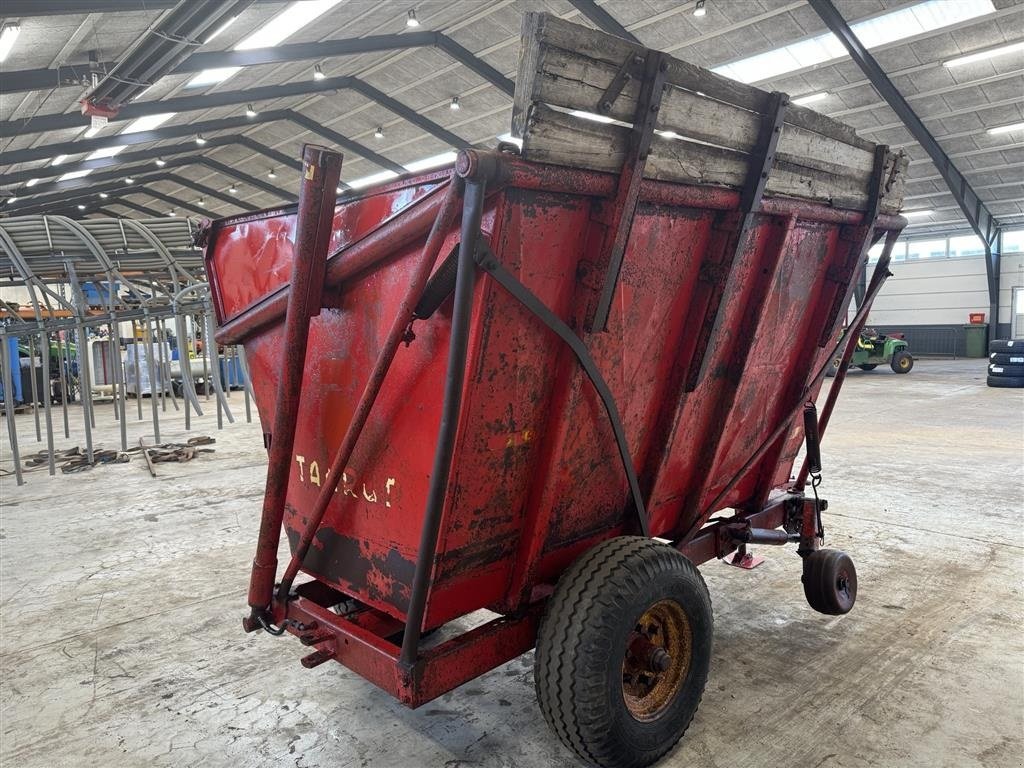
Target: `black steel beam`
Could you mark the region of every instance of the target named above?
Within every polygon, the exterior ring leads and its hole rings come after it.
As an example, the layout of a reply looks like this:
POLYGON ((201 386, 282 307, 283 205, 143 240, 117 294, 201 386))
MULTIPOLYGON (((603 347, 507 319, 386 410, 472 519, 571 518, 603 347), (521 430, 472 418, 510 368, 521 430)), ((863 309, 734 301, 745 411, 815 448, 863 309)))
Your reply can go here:
POLYGON ((179 198, 175 198, 153 189, 147 187, 135 189, 133 188, 131 192, 126 192, 125 195, 143 194, 164 202, 175 208, 180 208, 191 211, 197 215, 203 217, 210 217, 209 212, 203 208, 189 203, 179 198))
MULTIPOLYGON (((511 97, 514 92, 514 82, 461 45, 442 33, 425 31, 402 34, 377 35, 360 38, 288 44, 273 47, 247 50, 199 52, 192 55, 168 74, 175 75, 191 74, 210 69, 253 66, 322 59, 373 52, 403 50, 421 47, 436 47, 460 63, 468 67, 511 97)), ((0 93, 13 93, 73 85, 88 86, 91 67, 86 64, 47 69, 8 71, 0 80, 0 93)), ((115 66, 117 62, 105 62, 95 67, 104 73, 115 66)))
POLYGON ((906 100, 829 0, 807 0, 826 25, 845 47, 850 55, 882 98, 893 110, 932 160, 973 229, 984 242, 991 245, 999 229, 998 223, 906 100))
POLYGON ((444 128, 428 118, 358 78, 352 77, 349 87, 374 102, 453 147, 457 149, 466 148, 470 146, 469 142, 444 128))
MULTIPOLYGON (((285 84, 164 99, 157 101, 134 102, 121 107, 117 116, 111 119, 111 124, 156 114, 205 110, 227 106, 261 102, 331 91, 352 87, 353 78, 346 76, 321 80, 311 79, 285 84)), ((84 128, 89 125, 89 118, 77 112, 37 115, 23 119, 0 122, 0 137, 55 131, 79 127, 84 128)))
POLYGON ((263 155, 285 167, 290 167, 300 171, 302 165, 301 161, 297 158, 285 154, 277 150, 262 144, 247 136, 239 134, 236 138, 237 143, 248 148, 255 153, 263 155))
POLYGON ((928 154, 972 228, 984 244, 987 282, 993 323, 997 321, 1000 277, 1000 256, 997 244, 1000 234, 1000 224, 977 194, 909 104, 849 26, 844 18, 829 0, 807 0, 829 29, 841 42, 875 89, 901 120, 920 145, 928 154))
POLYGON ((338 146, 373 162, 381 167, 401 174, 406 172, 404 166, 394 162, 363 145, 342 135, 306 116, 296 112, 290 111, 289 120, 311 132, 318 134, 330 140, 338 146))
POLYGON ((167 173, 163 180, 172 181, 202 194, 219 200, 247 212, 254 212, 260 209, 253 205, 240 200, 237 196, 231 194, 199 182, 187 178, 175 173, 167 173))
POLYGON ((593 0, 570 0, 570 4, 574 6, 578 11, 603 31, 637 44, 641 44, 639 40, 616 20, 612 15, 593 0))
POLYGON ((223 175, 234 178, 243 183, 272 195, 286 202, 293 202, 297 201, 297 196, 281 189, 260 179, 206 156, 199 156, 197 162, 223 175))
MULTIPOLYGON (((189 124, 165 126, 149 131, 133 133, 120 133, 113 136, 55 143, 6 152, 2 157, 3 162, 10 165, 55 157, 60 154, 91 152, 97 149, 147 143, 216 131, 242 128, 257 124, 286 120, 327 138, 350 151, 387 169, 402 173, 404 168, 361 144, 319 124, 307 117, 291 110, 274 110, 259 114, 254 119, 243 116, 218 119, 189 124)), ((293 165, 296 161, 279 152, 263 147, 264 153, 278 156, 278 161, 293 165)), ((236 136, 238 142, 245 143, 248 137, 236 136)))
POLYGON ((287 110, 277 110, 263 113, 252 119, 242 116, 203 121, 197 123, 165 126, 152 130, 133 133, 121 133, 110 136, 60 142, 4 152, 2 158, 4 164, 12 164, 48 159, 60 154, 83 153, 116 146, 126 146, 149 143, 216 131, 243 128, 249 125, 267 123, 288 118, 289 114, 287 110))
POLYGON ((316 60, 349 55, 432 46, 436 44, 436 33, 426 31, 401 34, 390 34, 370 36, 359 38, 285 44, 272 47, 244 50, 196 52, 175 69, 172 74, 187 74, 212 69, 286 63, 307 60, 316 60))
MULTIPOLYGON (((8 17, 22 18, 61 15, 80 15, 96 13, 114 13, 160 11, 175 7, 181 0, 108 0, 102 1, 86 0, 5 0, 2 5, 3 14, 8 17)), ((281 0, 254 0, 258 3, 279 2, 281 0)))
POLYGON ((115 201, 115 204, 135 210, 152 218, 163 218, 165 215, 155 210, 126 199, 121 198, 115 201))
POLYGON ((514 81, 506 77, 496 69, 485 62, 460 44, 441 33, 435 33, 437 47, 484 79, 490 82, 511 98, 514 94, 515 86, 514 81))
MULTIPOLYGON (((5 95, 15 93, 66 87, 73 87, 87 88, 91 83, 91 75, 94 68, 102 72, 110 70, 117 62, 102 62, 94 65, 90 63, 59 66, 51 69, 45 68, 4 72, 0 78, 0 93, 5 95)), ((0 12, 6 13, 6 6, 0 3, 0 12)))

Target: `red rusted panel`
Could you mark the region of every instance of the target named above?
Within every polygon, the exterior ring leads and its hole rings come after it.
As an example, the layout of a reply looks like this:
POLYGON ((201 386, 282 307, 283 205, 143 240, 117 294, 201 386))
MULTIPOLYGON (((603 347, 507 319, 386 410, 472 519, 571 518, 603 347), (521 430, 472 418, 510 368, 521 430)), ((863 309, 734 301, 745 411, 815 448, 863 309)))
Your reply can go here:
MULTIPOLYGON (((761 510, 771 490, 787 482, 801 427, 781 432, 776 445, 748 462, 764 441, 783 428, 812 370, 830 352, 818 342, 835 334, 824 326, 847 293, 866 232, 859 213, 791 201, 766 199, 743 243, 736 247, 739 196, 732 191, 643 181, 606 333, 585 332, 603 285, 604 265, 593 263, 607 232, 602 209, 616 188, 611 175, 547 167, 505 157, 487 199, 481 229, 500 262, 584 340, 614 395, 649 511, 651 533, 692 540, 695 557, 711 546, 692 538, 716 507, 761 510)), ((325 482, 340 481, 302 570, 400 622, 407 613, 441 411, 451 322, 450 299, 432 317, 412 323, 412 343, 399 349, 341 479, 326 475, 420 259, 426 235, 448 186, 448 172, 434 172, 369 191, 339 207, 321 314, 312 320, 286 505, 285 530, 293 547, 325 482)), ((488 275, 479 272, 474 289, 464 394, 424 621, 429 628, 482 607, 508 612, 524 606, 581 552, 604 538, 635 529, 627 485, 607 415, 569 348, 488 275)), ((287 290, 280 275, 290 267, 294 215, 288 210, 215 222, 206 256, 223 339, 244 341, 263 427, 272 424, 287 290)), ((392 651, 365 637, 352 648, 338 648, 336 657, 407 701, 424 701, 386 660, 392 651)), ((486 653, 458 656, 458 664, 477 673, 522 644, 515 632, 508 641, 486 640, 486 653)), ((469 678, 438 667, 424 690, 437 691, 469 678)), ((460 235, 457 221, 445 235, 441 257, 452 251, 460 235)), ((902 220, 883 216, 877 226, 898 229, 902 220)))

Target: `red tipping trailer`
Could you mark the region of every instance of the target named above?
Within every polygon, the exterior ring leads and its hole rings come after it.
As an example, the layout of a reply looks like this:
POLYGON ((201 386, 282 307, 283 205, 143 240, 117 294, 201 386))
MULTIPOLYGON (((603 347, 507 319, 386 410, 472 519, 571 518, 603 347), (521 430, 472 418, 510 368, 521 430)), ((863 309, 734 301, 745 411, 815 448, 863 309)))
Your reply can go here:
POLYGON ((536 681, 542 711, 562 740, 583 758, 602 765, 647 765, 678 741, 696 710, 712 652, 710 600, 694 564, 731 555, 737 564, 749 563, 748 544, 797 544, 806 596, 813 607, 831 615, 849 611, 856 594, 856 572, 846 554, 821 548, 823 502, 803 492, 821 466, 816 445, 843 380, 843 365, 818 418, 813 403, 833 355, 849 356, 904 222, 898 215, 904 161, 812 111, 632 44, 546 16, 529 14, 513 118, 524 149, 463 150, 453 167, 407 177, 334 201, 341 156, 307 146, 299 205, 215 221, 202 233, 221 343, 244 343, 270 460, 259 546, 253 569, 246 629, 296 634, 311 650, 303 665, 338 661, 415 707, 537 646, 536 681), (883 237, 887 245, 847 333, 835 343, 869 247, 883 237), (453 637, 422 635, 481 608, 495 618, 453 637), (583 122, 564 111, 588 107, 626 124, 583 122), (291 560, 280 577, 276 560, 282 528, 291 543, 291 560), (806 434, 808 460, 793 473, 806 434))

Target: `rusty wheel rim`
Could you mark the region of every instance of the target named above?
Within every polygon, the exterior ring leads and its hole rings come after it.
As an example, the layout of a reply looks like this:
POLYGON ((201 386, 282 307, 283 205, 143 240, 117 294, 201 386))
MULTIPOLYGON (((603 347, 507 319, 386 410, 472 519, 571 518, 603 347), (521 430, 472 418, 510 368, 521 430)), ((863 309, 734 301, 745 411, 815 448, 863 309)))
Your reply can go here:
POLYGON ((649 607, 638 620, 629 638, 622 668, 622 688, 625 705, 635 720, 646 722, 654 720, 661 716, 680 692, 691 664, 692 650, 692 632, 689 620, 681 605, 673 599, 664 599, 649 607))

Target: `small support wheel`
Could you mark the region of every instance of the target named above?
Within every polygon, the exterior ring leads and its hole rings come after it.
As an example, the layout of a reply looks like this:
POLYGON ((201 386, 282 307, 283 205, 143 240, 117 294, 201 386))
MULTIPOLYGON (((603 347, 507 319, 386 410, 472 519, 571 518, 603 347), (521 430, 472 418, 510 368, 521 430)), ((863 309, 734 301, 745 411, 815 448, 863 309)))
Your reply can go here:
POLYGON ((538 634, 535 669, 536 692, 542 714, 563 743, 586 762, 610 768, 643 768, 661 759, 683 736, 699 705, 710 666, 713 621, 709 593, 696 567, 681 553, 667 545, 642 537, 619 537, 601 543, 578 559, 561 577, 547 607, 538 634))
POLYGON ((829 549, 820 549, 809 554, 804 558, 802 580, 805 596, 810 606, 818 612, 829 615, 840 615, 848 613, 855 603, 857 592, 857 574, 852 560, 845 552, 829 549))

